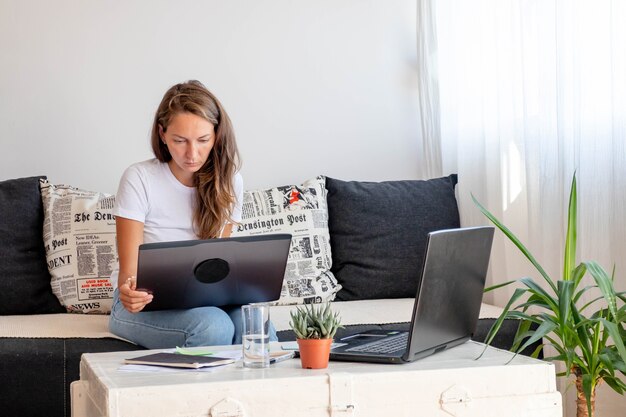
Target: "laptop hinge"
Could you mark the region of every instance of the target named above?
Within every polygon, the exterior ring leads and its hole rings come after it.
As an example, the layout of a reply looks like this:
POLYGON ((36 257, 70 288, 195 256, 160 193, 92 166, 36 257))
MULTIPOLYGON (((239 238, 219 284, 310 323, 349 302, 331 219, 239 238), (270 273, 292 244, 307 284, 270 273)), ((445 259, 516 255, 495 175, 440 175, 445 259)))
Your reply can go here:
POLYGON ((352 376, 348 373, 336 373, 328 374, 328 377, 330 404, 329 403, 331 417, 352 416, 355 412, 355 406, 353 402, 353 387, 352 376))

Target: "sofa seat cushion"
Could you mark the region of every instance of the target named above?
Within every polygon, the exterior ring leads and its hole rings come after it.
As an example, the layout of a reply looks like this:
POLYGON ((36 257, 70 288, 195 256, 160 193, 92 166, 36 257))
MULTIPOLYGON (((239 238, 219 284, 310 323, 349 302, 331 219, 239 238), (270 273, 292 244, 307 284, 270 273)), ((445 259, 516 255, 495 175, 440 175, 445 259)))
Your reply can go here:
MULTIPOLYGON (((82 315, 64 313, 60 314, 5 316, 0 316, 0 338, 113 338, 124 340, 109 332, 108 327, 109 315, 82 315)), ((339 302, 332 302, 332 308, 340 314, 344 326, 358 325, 404 323, 410 321, 414 302, 412 298, 400 299, 363 300, 339 302)), ((277 331, 289 330, 290 312, 295 310, 298 306, 272 306, 270 312, 270 318, 277 331)), ((496 319, 503 310, 498 307, 483 303, 481 307, 480 318, 496 319)))
POLYGON ((28 315, 0 316, 0 338, 115 338, 121 340, 126 340, 116 336, 109 332, 108 326, 109 315, 81 315, 65 313, 60 314, 28 315))

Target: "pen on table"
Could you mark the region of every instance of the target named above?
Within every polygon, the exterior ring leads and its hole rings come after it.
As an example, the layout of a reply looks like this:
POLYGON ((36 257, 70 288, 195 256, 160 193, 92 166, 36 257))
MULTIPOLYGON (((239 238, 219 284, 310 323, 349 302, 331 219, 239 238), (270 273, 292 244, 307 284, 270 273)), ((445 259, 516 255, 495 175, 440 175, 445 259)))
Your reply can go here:
POLYGON ((294 357, 294 353, 293 351, 283 355, 279 356, 270 358, 270 364, 272 364, 284 361, 290 359, 294 357))

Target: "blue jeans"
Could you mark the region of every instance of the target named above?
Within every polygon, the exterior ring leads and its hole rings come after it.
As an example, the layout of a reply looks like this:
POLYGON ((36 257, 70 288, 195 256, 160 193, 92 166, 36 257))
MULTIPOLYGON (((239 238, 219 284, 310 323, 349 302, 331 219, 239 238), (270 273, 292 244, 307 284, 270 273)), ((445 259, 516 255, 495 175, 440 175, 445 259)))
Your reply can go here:
MULTIPOLYGON (((240 344, 242 339, 242 316, 240 307, 233 307, 225 310, 217 307, 201 307, 184 310, 168 310, 131 313, 126 310, 119 299, 119 293, 117 288, 114 293, 114 299, 109 322, 109 329, 113 334, 150 349, 203 346, 240 344)), ((270 340, 277 340, 275 328, 270 324, 270 340)))

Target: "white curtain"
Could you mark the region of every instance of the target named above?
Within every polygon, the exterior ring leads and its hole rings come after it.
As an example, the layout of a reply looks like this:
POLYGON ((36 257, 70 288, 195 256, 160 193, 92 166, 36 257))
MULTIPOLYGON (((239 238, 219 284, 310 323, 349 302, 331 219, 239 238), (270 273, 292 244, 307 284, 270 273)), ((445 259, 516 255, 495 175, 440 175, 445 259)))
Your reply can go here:
MULTIPOLYGON (((565 216, 572 175, 577 172, 579 205, 578 260, 597 260, 609 271, 616 266, 616 288, 626 291, 626 0, 609 0, 419 0, 418 27, 422 121, 424 158, 432 160, 429 164, 420 161, 423 176, 430 177, 451 172, 459 173, 458 197, 463 225, 488 224, 471 200, 470 193, 514 231, 551 275, 559 277, 561 273, 565 230, 565 216)), ((541 279, 515 247, 498 232, 492 254, 489 285, 529 275, 541 279)), ((503 306, 513 291, 512 287, 487 295, 487 301, 503 306)))

